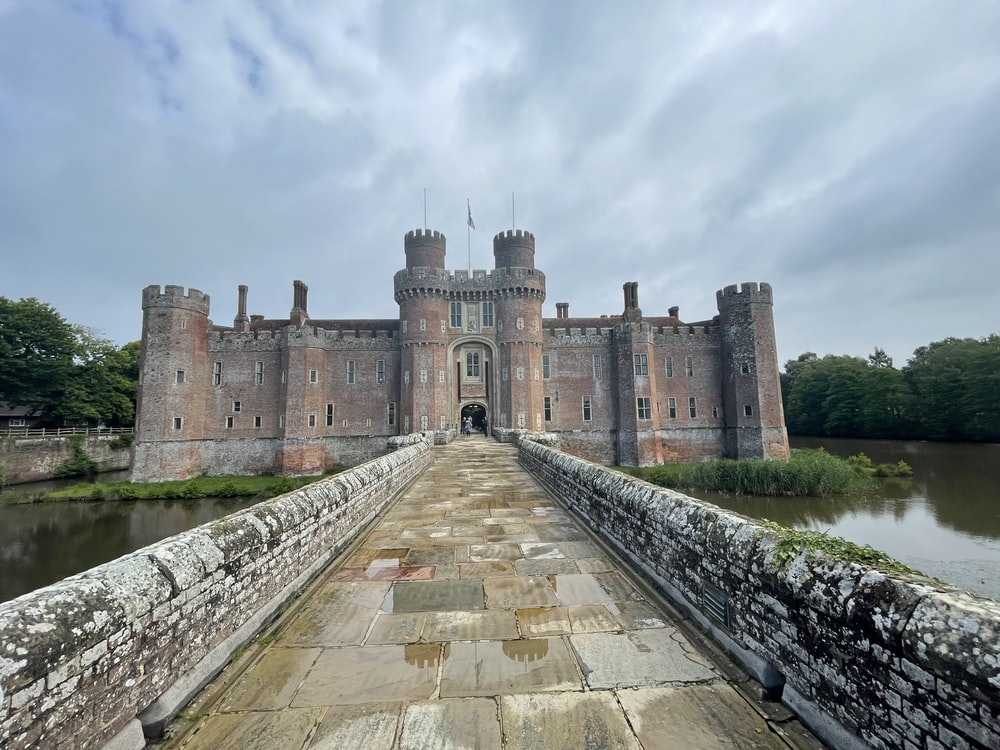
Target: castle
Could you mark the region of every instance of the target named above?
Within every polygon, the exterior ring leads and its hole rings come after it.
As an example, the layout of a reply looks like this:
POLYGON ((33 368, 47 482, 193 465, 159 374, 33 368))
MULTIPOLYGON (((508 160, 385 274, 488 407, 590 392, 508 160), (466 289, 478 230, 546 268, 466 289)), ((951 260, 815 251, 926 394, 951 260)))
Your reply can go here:
POLYGON ((570 317, 567 303, 556 303, 556 318, 542 318, 546 278, 534 265, 535 237, 527 231, 505 231, 493 237, 494 270, 446 271, 446 238, 427 229, 408 232, 404 239, 406 267, 394 275, 394 292, 400 316, 392 320, 319 320, 308 317, 306 284, 295 280, 292 309, 285 320, 247 314, 247 287, 240 286, 233 326, 215 326, 209 318, 210 298, 198 290, 156 285, 144 288, 141 371, 132 475, 134 481, 182 479, 204 474, 315 474, 337 465, 353 465, 386 452, 392 436, 455 430, 465 417, 503 437, 513 430, 551 433, 562 450, 606 465, 644 465, 722 457, 788 458, 789 449, 783 415, 772 312, 772 289, 766 282, 728 286, 716 294, 718 315, 709 320, 684 324, 673 306, 666 316, 645 317, 639 307, 637 283, 624 283, 624 311, 620 315, 589 318, 570 317))

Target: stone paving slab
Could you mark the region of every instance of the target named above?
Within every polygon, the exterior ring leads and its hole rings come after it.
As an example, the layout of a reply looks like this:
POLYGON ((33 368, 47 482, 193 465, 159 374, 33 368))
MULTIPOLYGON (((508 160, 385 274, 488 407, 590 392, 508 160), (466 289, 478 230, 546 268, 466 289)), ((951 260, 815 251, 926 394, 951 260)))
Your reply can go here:
POLYGON ((478 437, 436 448, 431 465, 338 566, 328 571, 267 639, 269 643, 243 671, 226 677, 205 714, 186 735, 178 728, 162 749, 208 750, 244 748, 307 750, 473 748, 514 750, 544 748, 786 748, 764 720, 654 602, 650 601, 598 544, 517 465, 515 448, 478 437))

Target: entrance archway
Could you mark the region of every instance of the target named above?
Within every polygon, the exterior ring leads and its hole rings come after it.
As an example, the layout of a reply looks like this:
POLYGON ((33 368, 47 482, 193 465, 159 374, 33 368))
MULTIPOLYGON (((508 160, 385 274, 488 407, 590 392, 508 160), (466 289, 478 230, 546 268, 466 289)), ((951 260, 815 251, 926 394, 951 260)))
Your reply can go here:
POLYGON ((471 418, 473 431, 478 432, 482 432, 487 414, 485 407, 481 404, 475 403, 462 406, 461 413, 461 418, 463 423, 466 418, 471 418))

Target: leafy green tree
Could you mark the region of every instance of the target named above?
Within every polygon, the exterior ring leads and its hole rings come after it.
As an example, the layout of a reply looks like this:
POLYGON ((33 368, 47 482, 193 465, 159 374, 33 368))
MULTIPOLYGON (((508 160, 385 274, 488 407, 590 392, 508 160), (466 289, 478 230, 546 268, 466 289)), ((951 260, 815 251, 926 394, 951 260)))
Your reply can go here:
POLYGON ((76 331, 54 308, 34 298, 27 298, 16 301, 0 296, 0 400, 9 404, 28 407, 35 414, 48 415, 60 399, 74 371, 74 359, 78 350, 76 331))
POLYGON ((950 338, 918 348, 904 370, 904 374, 917 399, 920 424, 928 440, 947 440, 1000 441, 1000 336, 995 334, 981 340, 950 338))
POLYGON ((134 342, 119 349, 111 342, 96 336, 90 331, 81 331, 79 337, 78 356, 73 375, 68 382, 62 398, 53 408, 53 414, 64 424, 90 424, 101 423, 111 426, 125 426, 133 424, 138 374, 138 342, 134 342))

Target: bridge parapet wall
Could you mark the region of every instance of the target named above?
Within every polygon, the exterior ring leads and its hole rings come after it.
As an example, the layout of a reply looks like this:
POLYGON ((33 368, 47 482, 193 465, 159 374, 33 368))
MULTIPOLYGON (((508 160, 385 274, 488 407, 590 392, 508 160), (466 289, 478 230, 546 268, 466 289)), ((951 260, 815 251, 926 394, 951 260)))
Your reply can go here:
POLYGON ((0 747, 10 750, 25 748, 143 748, 145 735, 157 737, 165 725, 304 585, 352 542, 359 530, 425 469, 430 460, 430 442, 421 441, 342 473, 174 537, 0 605, 0 747))
POLYGON ((713 505, 621 474, 525 439, 519 442, 519 461, 541 484, 577 513, 599 535, 649 575, 668 598, 694 618, 768 687, 782 690, 782 700, 831 747, 997 748, 1000 742, 1000 602, 980 598, 920 576, 890 574, 810 550, 783 561, 777 553, 779 539, 762 524, 713 505))

